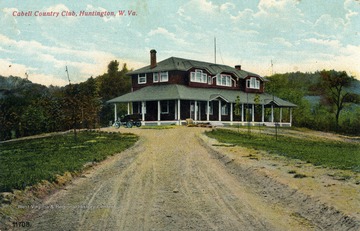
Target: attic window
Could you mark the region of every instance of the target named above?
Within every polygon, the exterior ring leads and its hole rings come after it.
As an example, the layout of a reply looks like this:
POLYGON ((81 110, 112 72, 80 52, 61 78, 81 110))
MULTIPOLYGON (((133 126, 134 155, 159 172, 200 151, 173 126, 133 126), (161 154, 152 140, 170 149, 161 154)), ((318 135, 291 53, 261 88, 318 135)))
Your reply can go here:
POLYGON ((138 74, 138 84, 146 84, 147 80, 146 79, 146 74, 145 73, 143 74, 138 74))
POLYGON ((153 74, 153 81, 154 83, 159 82, 168 82, 168 72, 156 72, 154 73, 153 74))
POLYGON ((160 82, 168 82, 168 72, 160 72, 160 82))
POLYGON ((246 84, 247 88, 254 89, 260 89, 260 81, 258 80, 256 79, 258 78, 252 77, 251 78, 246 80, 246 84))
POLYGON ((231 77, 230 75, 226 75, 222 74, 218 76, 217 77, 217 85, 220 86, 226 86, 231 87, 232 85, 231 81, 231 77))
POLYGON ((159 74, 157 73, 153 73, 153 82, 159 82, 159 74))
POLYGON ((195 72, 191 72, 190 75, 191 82, 206 83, 207 83, 208 79, 207 78, 207 74, 202 71, 203 70, 196 69, 195 72))

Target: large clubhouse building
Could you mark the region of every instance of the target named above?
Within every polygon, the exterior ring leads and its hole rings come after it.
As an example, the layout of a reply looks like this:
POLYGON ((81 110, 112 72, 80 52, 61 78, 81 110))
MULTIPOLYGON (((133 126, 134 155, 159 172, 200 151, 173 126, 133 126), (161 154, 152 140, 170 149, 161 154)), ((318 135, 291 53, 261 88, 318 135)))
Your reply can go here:
POLYGON ((271 126, 277 125, 282 126, 291 126, 292 120, 292 108, 297 106, 273 95, 265 93, 265 85, 268 80, 256 74, 242 70, 240 65, 233 67, 217 64, 174 57, 172 57, 157 63, 155 50, 150 50, 150 65, 127 73, 131 76, 132 84, 132 92, 107 101, 115 105, 115 120, 117 120, 117 103, 128 103, 128 114, 141 114, 142 124, 183 124, 190 118, 196 123, 220 123, 225 125, 240 124, 262 125, 271 126))

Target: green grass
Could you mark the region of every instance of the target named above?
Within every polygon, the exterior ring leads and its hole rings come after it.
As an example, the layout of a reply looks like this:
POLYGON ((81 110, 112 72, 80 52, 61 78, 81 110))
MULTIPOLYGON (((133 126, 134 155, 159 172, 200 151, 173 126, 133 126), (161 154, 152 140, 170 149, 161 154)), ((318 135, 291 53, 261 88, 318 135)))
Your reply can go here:
POLYGON ((279 136, 277 141, 274 136, 261 134, 256 134, 252 133, 249 137, 249 134, 245 132, 238 132, 222 129, 218 129, 210 132, 206 132, 207 136, 214 138, 221 142, 228 143, 255 149, 268 151, 267 152, 305 161, 314 164, 337 169, 350 170, 360 172, 360 143, 350 143, 329 141, 317 140, 312 140, 282 136, 279 136))
POLYGON ((108 156, 122 151, 130 147, 138 140, 137 136, 131 134, 87 132, 79 132, 78 139, 75 143, 73 134, 59 135, 43 138, 10 142, 6 143, 0 144, 0 192, 10 191, 13 189, 23 189, 27 186, 31 186, 43 180, 47 180, 51 182, 55 180, 57 174, 61 175, 67 172, 74 172, 82 170, 85 163, 92 162, 97 162, 103 160, 108 156))

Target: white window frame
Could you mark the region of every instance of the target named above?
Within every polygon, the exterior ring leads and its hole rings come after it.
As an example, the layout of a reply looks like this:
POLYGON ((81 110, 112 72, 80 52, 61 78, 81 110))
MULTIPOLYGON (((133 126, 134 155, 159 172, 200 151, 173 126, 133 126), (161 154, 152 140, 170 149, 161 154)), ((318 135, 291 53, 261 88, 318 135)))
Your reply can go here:
POLYGON ((221 115, 229 115, 229 107, 227 103, 226 103, 222 105, 221 106, 221 115))
POLYGON ((212 77, 210 76, 208 76, 208 84, 211 85, 212 83, 212 77))
POLYGON ((169 114, 169 102, 167 99, 166 101, 162 101, 160 102, 160 106, 161 114, 169 114), (166 109, 166 110, 163 111, 163 108, 165 105, 166 109), (167 103, 166 104, 166 105, 163 104, 167 103))
POLYGON ((247 88, 252 89, 260 89, 260 81, 255 77, 249 77, 251 78, 246 80, 246 84, 247 88))
POLYGON ((155 72, 154 74, 153 72, 153 82, 156 83, 154 82, 159 82, 159 73, 155 72))
POLYGON ((146 73, 142 73, 144 74, 138 74, 138 84, 146 84, 147 82, 147 77, 146 73))
POLYGON ((207 74, 202 71, 204 70, 199 69, 195 69, 195 71, 190 73, 190 81, 193 82, 202 83, 206 83, 204 84, 208 83, 208 76, 207 74))
POLYGON ((221 74, 217 76, 217 82, 216 82, 218 86, 223 86, 232 87, 232 79, 230 75, 222 74, 221 74))
POLYGON ((213 115, 213 101, 209 101, 209 107, 205 109, 207 110, 205 112, 207 115, 209 109, 209 115, 213 115))
POLYGON ((160 82, 168 82, 169 79, 168 72, 160 72, 159 76, 160 74, 160 82))

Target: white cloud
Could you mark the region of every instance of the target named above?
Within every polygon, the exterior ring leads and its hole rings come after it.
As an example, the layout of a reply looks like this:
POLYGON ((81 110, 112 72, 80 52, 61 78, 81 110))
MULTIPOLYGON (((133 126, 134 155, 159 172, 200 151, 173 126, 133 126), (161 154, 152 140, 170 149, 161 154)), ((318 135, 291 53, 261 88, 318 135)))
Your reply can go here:
POLYGON ((0 74, 4 76, 10 76, 10 75, 24 78, 26 77, 25 73, 29 74, 28 75, 28 79, 34 83, 38 83, 49 86, 50 85, 66 85, 67 83, 66 79, 61 79, 52 75, 48 75, 41 73, 40 74, 38 69, 21 64, 15 63, 10 60, 4 59, 0 59, 0 69, 1 73, 0 74))
POLYGON ((153 29, 148 33, 148 36, 155 36, 159 35, 160 37, 164 37, 171 41, 176 43, 179 44, 185 45, 187 43, 182 39, 178 37, 180 36, 177 36, 173 33, 168 31, 167 29, 161 27, 157 27, 159 28, 153 29))
POLYGON ((327 46, 333 48, 340 48, 341 46, 340 41, 336 40, 332 40, 328 39, 327 40, 323 39, 310 38, 308 39, 304 39, 305 42, 306 40, 306 42, 314 44, 319 45, 327 46))
MULTIPOLYGON (((17 57, 31 57, 33 62, 43 71, 49 72, 53 69, 64 69, 66 65, 76 70, 79 76, 77 76, 78 80, 74 80, 77 82, 83 78, 87 78, 93 75, 98 75, 103 74, 109 61, 116 59, 116 56, 110 53, 92 50, 76 50, 68 48, 54 47, 47 46, 35 41, 26 41, 22 40, 18 41, 13 40, 5 36, 0 34, 0 42, 7 47, 10 47, 17 57)), ((21 68, 24 75, 24 68, 21 68)), ((13 75, 19 74, 17 71, 13 75)), ((19 65, 17 66, 21 67, 23 66, 19 65)), ((13 67, 12 71, 14 71, 13 67)))
POLYGON ((228 3, 225 3, 221 5, 220 6, 220 10, 222 11, 226 11, 230 9, 235 9, 235 5, 232 3, 226 2, 228 3))
POLYGON ((276 37, 277 38, 273 38, 273 41, 278 44, 280 44, 284 46, 289 48, 293 46, 292 43, 291 43, 285 39, 284 38, 276 37))

